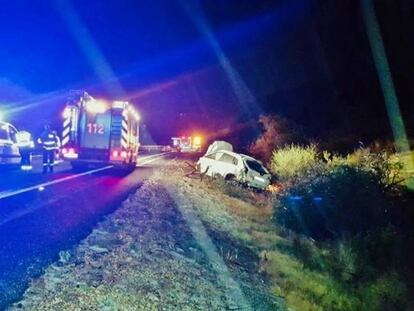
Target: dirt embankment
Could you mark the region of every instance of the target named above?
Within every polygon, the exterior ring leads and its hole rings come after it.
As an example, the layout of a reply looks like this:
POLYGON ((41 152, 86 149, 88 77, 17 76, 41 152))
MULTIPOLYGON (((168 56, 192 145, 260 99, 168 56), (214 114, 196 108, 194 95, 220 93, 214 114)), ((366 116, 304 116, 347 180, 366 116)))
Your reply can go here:
POLYGON ((60 260, 46 269, 45 274, 32 282, 21 301, 11 306, 9 310, 212 310, 281 310, 283 305, 280 300, 269 294, 268 288, 258 271, 258 258, 255 253, 209 223, 209 219, 226 222, 226 215, 214 212, 215 204, 223 204, 213 192, 200 189, 201 182, 183 178, 185 167, 182 163, 175 162, 159 171, 134 194, 129 197, 117 211, 107 217, 76 249, 60 252, 60 260), (205 217, 199 212, 211 210, 211 217, 205 217), (218 217, 224 217, 221 221, 218 217))

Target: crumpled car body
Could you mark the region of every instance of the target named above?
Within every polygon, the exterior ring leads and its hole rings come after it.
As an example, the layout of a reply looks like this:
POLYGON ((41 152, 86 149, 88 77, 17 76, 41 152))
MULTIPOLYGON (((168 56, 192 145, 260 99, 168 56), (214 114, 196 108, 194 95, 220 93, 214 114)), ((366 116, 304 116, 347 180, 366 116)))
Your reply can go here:
POLYGON ((227 180, 233 180, 254 188, 265 189, 270 183, 271 179, 271 175, 261 162, 249 156, 243 154, 239 154, 232 151, 226 150, 214 149, 211 153, 208 152, 198 160, 197 164, 199 168, 200 172, 212 177, 221 176, 227 180))

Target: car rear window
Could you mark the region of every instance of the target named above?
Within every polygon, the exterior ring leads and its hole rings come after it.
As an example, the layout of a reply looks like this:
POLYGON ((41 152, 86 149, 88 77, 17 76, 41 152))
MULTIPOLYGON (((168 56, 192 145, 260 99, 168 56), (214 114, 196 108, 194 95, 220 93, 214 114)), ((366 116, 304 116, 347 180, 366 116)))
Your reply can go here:
POLYGON ((205 155, 204 157, 206 158, 215 160, 216 159, 216 155, 214 152, 213 154, 205 155))

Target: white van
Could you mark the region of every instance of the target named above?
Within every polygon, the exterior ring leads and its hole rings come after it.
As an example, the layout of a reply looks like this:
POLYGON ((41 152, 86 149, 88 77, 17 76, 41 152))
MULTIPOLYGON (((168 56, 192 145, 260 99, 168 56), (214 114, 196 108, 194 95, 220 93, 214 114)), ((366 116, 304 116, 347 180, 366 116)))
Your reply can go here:
POLYGON ((14 126, 9 123, 4 122, 0 121, 0 165, 19 165, 21 160, 16 138, 17 130, 14 126))

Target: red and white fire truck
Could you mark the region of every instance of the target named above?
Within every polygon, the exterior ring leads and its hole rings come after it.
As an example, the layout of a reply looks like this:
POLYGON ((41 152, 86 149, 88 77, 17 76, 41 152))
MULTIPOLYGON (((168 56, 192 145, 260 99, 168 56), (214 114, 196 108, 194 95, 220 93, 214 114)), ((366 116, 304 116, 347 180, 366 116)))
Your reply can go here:
POLYGON ((139 145, 139 114, 129 102, 123 101, 116 101, 110 102, 96 99, 85 92, 81 92, 71 98, 64 109, 63 113, 62 150, 63 158, 70 161, 73 168, 75 169, 94 164, 111 164, 131 169, 136 167, 139 145))
POLYGON ((173 148, 179 152, 200 152, 201 150, 201 137, 199 136, 182 136, 180 137, 172 137, 171 139, 173 148))

